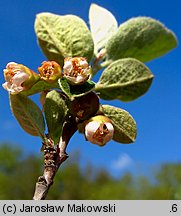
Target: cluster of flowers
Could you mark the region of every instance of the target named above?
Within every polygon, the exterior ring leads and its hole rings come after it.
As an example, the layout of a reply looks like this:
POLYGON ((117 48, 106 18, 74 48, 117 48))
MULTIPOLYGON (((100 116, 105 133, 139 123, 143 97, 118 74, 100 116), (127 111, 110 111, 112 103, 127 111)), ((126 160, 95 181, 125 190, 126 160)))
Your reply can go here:
POLYGON ((34 84, 40 80, 44 80, 46 82, 50 84, 55 82, 60 78, 63 76, 67 78, 69 82, 73 85, 79 85, 85 83, 89 77, 91 73, 91 68, 88 64, 87 60, 85 58, 79 57, 75 57, 73 58, 66 58, 65 57, 63 71, 64 69, 64 74, 62 74, 62 70, 59 64, 54 61, 45 61, 43 62, 41 67, 38 67, 39 74, 36 73, 22 64, 18 64, 14 62, 11 62, 7 64, 6 69, 4 69, 4 77, 6 81, 3 85, 4 89, 8 90, 11 94, 17 94, 22 91, 30 89, 34 84))
MULTIPOLYGON (((88 63, 86 59, 82 57, 69 57, 64 59, 63 73, 61 67, 57 62, 53 61, 44 61, 38 69, 39 75, 24 65, 13 62, 11 62, 6 65, 6 69, 4 69, 4 77, 6 81, 2 86, 11 94, 17 94, 21 92, 29 89, 36 83, 41 80, 42 80, 50 84, 55 83, 60 77, 65 77, 71 85, 82 85, 88 80, 92 70, 88 63)), ((92 143, 97 145, 102 146, 112 139, 114 133, 114 129, 110 119, 102 115, 97 115, 86 121, 85 129, 85 135, 86 139, 92 143)), ((95 106, 92 103, 91 106, 95 106)))

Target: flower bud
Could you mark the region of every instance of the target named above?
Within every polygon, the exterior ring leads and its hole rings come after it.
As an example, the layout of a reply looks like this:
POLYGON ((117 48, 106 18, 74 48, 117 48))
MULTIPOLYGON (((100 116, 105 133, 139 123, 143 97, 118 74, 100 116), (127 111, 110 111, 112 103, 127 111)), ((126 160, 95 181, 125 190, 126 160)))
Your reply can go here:
POLYGON ((91 117, 94 116, 99 109, 99 99, 95 92, 90 92, 80 97, 75 98, 71 103, 70 108, 70 110, 74 117, 76 117, 80 120, 87 120, 91 117))
POLYGON ((12 94, 17 94, 25 90, 27 90, 29 89, 40 79, 38 74, 37 74, 25 66, 21 64, 18 64, 14 62, 11 62, 6 65, 6 69, 2 70, 4 71, 4 77, 6 81, 2 86, 3 86, 3 88, 10 92, 12 94))
POLYGON ((114 133, 114 129, 110 119, 104 116, 100 115, 97 116, 93 117, 88 121, 88 122, 85 127, 85 136, 87 140, 94 144, 96 144, 100 146, 103 146, 112 139, 114 133))
POLYGON ((87 61, 86 58, 80 57, 69 57, 64 59, 64 68, 63 66, 64 72, 64 76, 66 77, 70 84, 75 85, 80 85, 85 83, 88 79, 91 72, 92 71, 90 66, 89 66, 87 61))
POLYGON ((43 63, 42 61, 42 66, 37 68, 39 69, 38 70, 40 74, 41 79, 50 84, 51 84, 55 82, 60 78, 62 77, 62 73, 60 65, 54 61, 44 61, 43 63))

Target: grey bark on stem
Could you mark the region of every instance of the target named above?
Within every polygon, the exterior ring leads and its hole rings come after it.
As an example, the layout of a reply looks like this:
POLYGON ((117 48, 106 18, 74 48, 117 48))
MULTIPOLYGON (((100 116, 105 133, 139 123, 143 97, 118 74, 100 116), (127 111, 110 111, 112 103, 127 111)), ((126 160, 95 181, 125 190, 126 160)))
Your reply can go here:
POLYGON ((70 117, 70 118, 64 125, 61 138, 58 145, 54 145, 53 141, 49 138, 47 139, 49 143, 43 144, 44 154, 44 169, 43 176, 39 177, 37 183, 36 181, 35 191, 34 193, 33 200, 44 200, 46 197, 48 193, 49 189, 53 184, 53 180, 60 166, 68 157, 66 150, 68 143, 73 134, 75 133, 77 129, 77 125, 74 118, 70 117))

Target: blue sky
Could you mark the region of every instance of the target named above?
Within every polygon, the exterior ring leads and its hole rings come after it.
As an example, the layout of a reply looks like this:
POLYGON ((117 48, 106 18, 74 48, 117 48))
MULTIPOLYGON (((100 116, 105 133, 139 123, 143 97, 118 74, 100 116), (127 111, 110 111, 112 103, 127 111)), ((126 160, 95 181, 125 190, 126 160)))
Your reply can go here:
MULTIPOLYGON (((162 57, 148 63, 147 65, 155 76, 153 83, 149 91, 145 95, 134 101, 127 103, 123 103, 119 101, 102 101, 102 103, 114 105, 127 110, 136 119, 138 130, 138 135, 135 143, 128 145, 122 145, 112 141, 103 148, 98 147, 85 141, 83 135, 77 134, 72 138, 67 151, 69 154, 78 149, 81 153, 82 157, 81 161, 84 165, 88 160, 97 167, 105 167, 114 175, 118 175, 127 170, 133 170, 137 172, 141 172, 151 166, 166 162, 177 162, 181 161, 181 143, 180 139, 181 129, 181 62, 180 58, 181 54, 181 50, 179 46, 174 50, 162 57)), ((0 83, 4 83, 3 70, 8 62, 13 61, 23 64, 35 70, 40 66, 41 62, 46 59, 40 50, 37 44, 33 26, 36 14, 40 12, 50 12, 62 15, 67 14, 72 14, 77 15, 84 19, 88 25, 88 11, 91 3, 96 3, 106 8, 112 12, 117 19, 119 24, 132 17, 140 16, 149 16, 159 20, 164 23, 167 27, 174 31, 178 38, 181 38, 181 32, 180 23, 181 17, 180 12, 181 4, 179 0, 166 1, 162 0, 153 0, 149 2, 141 0, 124 0, 120 1, 116 0, 105 1, 101 0, 97 1, 71 0, 67 1, 59 0, 15 0, 0 0, 0 23, 1 27, 0 40, 0 83)), ((10 111, 7 92, 0 86, 0 142, 8 141, 14 144, 18 144, 22 146, 26 153, 33 152, 39 154, 39 150, 41 146, 41 142, 39 138, 28 135, 21 129, 10 111)))

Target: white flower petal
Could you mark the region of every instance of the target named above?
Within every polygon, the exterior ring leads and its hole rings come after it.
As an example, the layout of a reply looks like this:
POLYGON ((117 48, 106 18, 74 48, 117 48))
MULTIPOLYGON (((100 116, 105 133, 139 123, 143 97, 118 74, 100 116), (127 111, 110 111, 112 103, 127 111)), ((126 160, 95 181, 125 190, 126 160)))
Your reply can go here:
POLYGON ((113 134, 114 133, 114 129, 112 124, 109 122, 105 123, 105 124, 110 133, 113 134))
POLYGON ((94 122, 90 122, 86 125, 85 130, 85 134, 87 138, 87 140, 89 136, 93 136, 96 131, 100 126, 100 123, 98 122, 92 121, 94 122))
POLYGON ((70 61, 66 61, 63 68, 65 73, 68 74, 72 71, 73 67, 72 62, 70 61))
POLYGON ((75 80, 75 83, 81 83, 85 81, 85 79, 86 79, 88 78, 82 75, 78 75, 75 80))
POLYGON ((87 62, 88 61, 82 61, 82 59, 79 63, 80 66, 84 68, 87 68, 89 66, 87 62))
POLYGON ((18 65, 16 62, 9 62, 6 66, 7 69, 12 68, 12 65, 14 67, 18 65))
POLYGON ((9 82, 6 82, 2 84, 2 87, 6 90, 10 89, 11 85, 9 82))
POLYGON ((21 71, 17 73, 13 76, 12 80, 13 84, 17 86, 21 86, 21 84, 29 78, 29 75, 24 72, 21 71))
POLYGON ((14 85, 13 83, 12 85, 8 82, 4 82, 6 83, 2 84, 3 88, 12 94, 17 94, 23 90, 23 87, 14 85))

